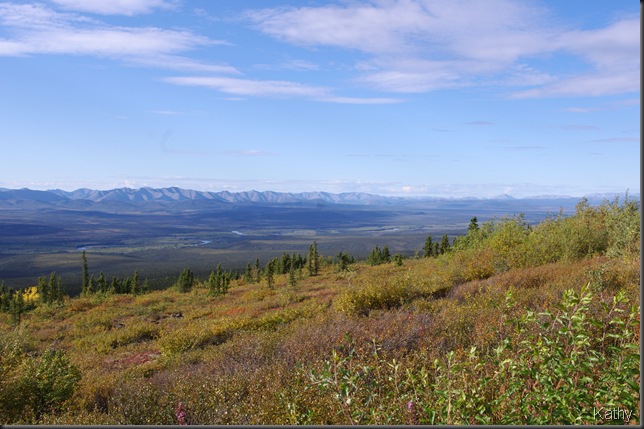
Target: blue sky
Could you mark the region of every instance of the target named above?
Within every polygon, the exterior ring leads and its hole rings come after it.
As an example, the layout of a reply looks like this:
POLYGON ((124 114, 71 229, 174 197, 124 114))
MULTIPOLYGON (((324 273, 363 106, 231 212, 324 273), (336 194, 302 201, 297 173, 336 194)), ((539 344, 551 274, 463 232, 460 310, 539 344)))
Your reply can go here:
POLYGON ((491 196, 507 193, 517 197, 547 194, 579 196, 597 192, 640 192, 640 5, 632 0, 437 0, 310 1, 100 0, 0 1, 0 187, 71 190, 83 187, 98 189, 176 186, 207 191, 244 190, 367 192, 384 195, 491 196))

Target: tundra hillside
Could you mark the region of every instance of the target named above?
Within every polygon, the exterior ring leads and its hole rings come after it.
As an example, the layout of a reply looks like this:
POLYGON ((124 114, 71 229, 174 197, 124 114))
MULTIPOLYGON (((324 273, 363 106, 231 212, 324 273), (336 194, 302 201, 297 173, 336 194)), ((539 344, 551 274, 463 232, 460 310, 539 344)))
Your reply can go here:
POLYGON ((136 277, 115 280, 101 291, 84 276, 85 291, 79 298, 68 298, 57 275, 39 279, 37 287, 10 293, 4 288, 0 318, 0 424, 591 424, 640 422, 640 202, 614 199, 595 207, 582 200, 571 217, 555 216, 531 227, 521 216, 496 219, 479 225, 473 218, 467 234, 441 246, 428 245, 424 254, 410 259, 376 248, 368 261, 355 261, 345 252, 333 257, 318 255, 312 245, 309 255, 285 258, 286 264, 249 265, 248 273, 237 280, 219 268, 207 279, 195 278, 188 268, 178 276, 176 287, 147 293, 136 277))

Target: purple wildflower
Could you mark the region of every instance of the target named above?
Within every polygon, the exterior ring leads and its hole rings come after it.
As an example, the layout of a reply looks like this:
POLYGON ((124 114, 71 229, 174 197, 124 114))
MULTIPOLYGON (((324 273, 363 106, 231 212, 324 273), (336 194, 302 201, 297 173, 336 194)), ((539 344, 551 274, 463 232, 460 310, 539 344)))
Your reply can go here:
POLYGON ((184 406, 181 401, 179 402, 175 410, 175 416, 180 426, 181 425, 186 425, 188 424, 186 420, 186 412, 184 406))
POLYGON ((413 401, 408 401, 407 406, 407 410, 409 417, 409 424, 419 424, 418 416, 417 414, 416 403, 413 401))

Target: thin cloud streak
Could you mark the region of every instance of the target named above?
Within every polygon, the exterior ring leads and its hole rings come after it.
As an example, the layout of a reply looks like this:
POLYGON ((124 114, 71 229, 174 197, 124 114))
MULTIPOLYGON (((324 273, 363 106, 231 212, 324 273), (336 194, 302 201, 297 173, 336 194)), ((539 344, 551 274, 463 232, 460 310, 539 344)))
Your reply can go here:
POLYGON ((178 5, 176 0, 169 1, 165 0, 49 0, 52 2, 66 9, 108 15, 123 15, 130 16, 150 13, 155 9, 173 9, 178 5))
POLYGON ((207 46, 227 44, 223 41, 213 40, 188 31, 170 30, 153 27, 133 27, 111 26, 77 14, 57 12, 40 4, 24 5, 6 3, 0 5, 0 21, 8 30, 10 38, 0 39, 0 56, 27 56, 41 54, 74 55, 84 55, 123 61, 145 66, 225 73, 239 73, 235 68, 225 65, 208 64, 182 57, 180 53, 207 46))
POLYGON ((595 96, 636 91, 639 87, 639 18, 624 18, 604 28, 589 30, 569 30, 551 25, 548 11, 531 3, 503 0, 455 2, 425 2, 409 0, 383 0, 374 2, 252 10, 243 15, 260 31, 283 42, 308 47, 326 46, 363 52, 370 57, 354 66, 362 74, 354 80, 377 90, 404 93, 421 93, 441 89, 458 88, 495 82, 500 85, 531 87, 510 93, 510 98, 537 98, 557 96, 595 96), (589 66, 587 71, 572 77, 552 75, 520 62, 524 58, 546 55, 560 53, 585 61, 589 66))
POLYGON ((345 97, 334 95, 330 88, 303 84, 297 82, 287 81, 246 79, 217 76, 180 76, 163 78, 164 82, 177 85, 188 86, 206 87, 230 94, 240 96, 274 97, 281 98, 301 98, 333 103, 354 104, 387 104, 400 102, 402 100, 389 98, 373 98, 345 97))

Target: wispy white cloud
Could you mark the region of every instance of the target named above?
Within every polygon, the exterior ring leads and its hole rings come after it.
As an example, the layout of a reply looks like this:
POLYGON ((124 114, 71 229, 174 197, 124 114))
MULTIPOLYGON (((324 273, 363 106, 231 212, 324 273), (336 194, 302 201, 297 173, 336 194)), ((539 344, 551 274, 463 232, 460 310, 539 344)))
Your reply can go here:
MULTIPOLYGON (((310 49, 307 59, 287 59, 272 65, 258 65, 251 72, 269 69, 320 73, 324 71, 315 56, 320 47, 356 52, 348 64, 336 65, 353 74, 344 80, 351 90, 373 90, 386 93, 409 94, 480 86, 503 87, 510 98, 530 98, 576 96, 598 96, 637 92, 640 84, 639 17, 621 16, 606 26, 590 29, 563 28, 545 4, 515 0, 463 0, 441 1, 405 0, 369 0, 362 2, 323 3, 316 6, 294 6, 246 10, 242 22, 249 23, 261 33, 286 43, 310 49), (564 74, 547 69, 547 63, 554 56, 565 56, 579 63, 579 72, 564 74)), ((137 15, 183 7, 181 0, 49 0, 49 2, 0 2, 0 56, 25 56, 43 54, 82 55, 106 58, 140 66, 212 75, 168 77, 165 81, 173 84, 207 87, 230 95, 246 97, 303 98, 324 102, 352 104, 384 104, 405 101, 398 98, 371 96, 348 96, 338 87, 323 86, 308 79, 315 73, 302 73, 298 81, 276 78, 266 79, 256 74, 241 78, 242 72, 233 65, 200 61, 192 54, 227 42, 206 37, 194 31, 144 26, 115 26, 99 20, 97 15, 137 15)), ((197 8, 191 13, 217 20, 227 19, 197 8)), ((589 108, 571 107, 572 111, 589 108)))
POLYGON ((310 98, 322 98, 330 91, 326 88, 287 81, 267 80, 258 80, 234 78, 219 76, 182 76, 180 77, 170 77, 162 79, 166 82, 178 85, 208 87, 230 94, 246 96, 296 96, 310 98))
POLYGON ((127 62, 147 66, 198 71, 214 71, 224 73, 237 73, 236 69, 226 65, 206 64, 183 57, 182 53, 202 47, 225 43, 201 36, 188 31, 171 30, 154 27, 133 27, 111 26, 81 15, 55 11, 41 4, 26 4, 2 3, 0 7, 0 24, 4 26, 8 35, 0 39, 0 56, 23 56, 41 54, 84 55, 121 60, 127 62))
POLYGON ((320 66, 317 64, 309 61, 303 60, 290 59, 280 63, 276 64, 256 64, 253 68, 257 70, 280 70, 303 71, 315 71, 320 69, 320 66))
POLYGON ((639 18, 624 18, 604 28, 589 30, 573 30, 556 27, 549 11, 536 3, 511 0, 490 0, 485 2, 465 0, 428 2, 416 0, 374 0, 365 2, 349 2, 319 6, 278 8, 248 11, 245 15, 260 31, 284 42, 307 47, 327 46, 357 51, 368 56, 354 65, 359 75, 354 81, 378 90, 403 93, 420 93, 440 89, 492 84, 529 88, 511 93, 514 98, 564 96, 595 96, 635 91, 639 88, 639 18), (552 53, 561 53, 583 61, 588 65, 587 69, 573 76, 557 75, 527 64, 530 58, 537 57, 541 60, 552 53))
POLYGON ((567 31, 552 39, 554 48, 560 51, 567 52, 582 59, 591 65, 591 70, 566 77, 562 77, 548 84, 535 88, 514 93, 513 98, 523 98, 557 96, 596 96, 635 92, 639 91, 640 83, 640 18, 625 18, 602 29, 567 31))
POLYGON ((156 9, 171 9, 177 6, 177 0, 83 0, 48 0, 51 2, 66 9, 85 12, 108 15, 125 15, 129 16, 149 13, 156 9))
POLYGON ((519 57, 540 52, 546 48, 551 32, 543 22, 544 12, 526 3, 507 0, 477 1, 426 2, 409 0, 383 0, 361 3, 349 3, 312 7, 268 9, 248 12, 246 16, 263 32, 286 42, 307 46, 331 46, 360 51, 372 57, 355 66, 365 72, 358 80, 377 89, 395 92, 424 92, 432 90, 473 84, 472 80, 477 74, 496 73, 514 64, 519 57))
POLYGON ((336 96, 330 88, 304 84, 296 82, 279 80, 262 80, 216 76, 179 76, 163 78, 165 82, 177 85, 206 87, 237 96, 251 96, 281 98, 301 98, 334 103, 357 104, 383 104, 401 102, 397 99, 387 98, 368 98, 336 96))

